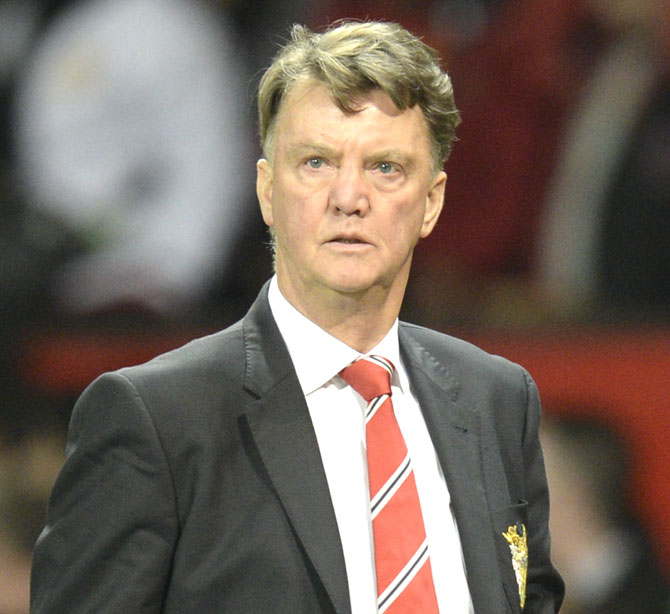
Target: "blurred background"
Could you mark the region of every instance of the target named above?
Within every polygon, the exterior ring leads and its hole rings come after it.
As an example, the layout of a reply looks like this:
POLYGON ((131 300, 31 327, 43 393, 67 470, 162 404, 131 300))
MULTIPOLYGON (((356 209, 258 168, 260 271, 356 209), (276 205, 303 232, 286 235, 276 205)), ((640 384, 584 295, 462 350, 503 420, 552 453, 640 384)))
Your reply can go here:
POLYGON ((544 440, 550 485, 555 558, 568 583, 566 614, 668 613, 670 562, 670 4, 665 0, 282 0, 0 0, 0 551, 0 614, 27 613, 31 548, 43 525, 47 497, 64 457, 65 432, 73 402, 89 382, 103 371, 144 361, 195 336, 228 326, 242 315, 271 271, 271 256, 254 192, 254 163, 259 154, 255 121, 255 85, 294 21, 317 28, 340 18, 397 20, 438 50, 451 75, 463 120, 448 170, 446 205, 435 233, 419 245, 402 317, 467 339, 526 366, 538 383, 545 410, 544 440))

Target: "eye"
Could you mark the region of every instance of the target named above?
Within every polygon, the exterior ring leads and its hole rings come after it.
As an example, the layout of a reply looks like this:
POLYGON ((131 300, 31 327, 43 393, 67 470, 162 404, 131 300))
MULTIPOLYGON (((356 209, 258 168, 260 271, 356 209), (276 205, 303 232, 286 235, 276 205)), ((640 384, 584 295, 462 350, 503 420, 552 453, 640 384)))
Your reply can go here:
POLYGON ((320 157, 316 156, 309 158, 306 163, 309 168, 314 169, 319 169, 323 167, 324 165, 324 159, 320 157))
POLYGON ((371 165, 370 170, 372 171, 371 176, 376 182, 376 185, 381 189, 397 189, 402 186, 407 176, 405 166, 401 163, 390 161, 387 159, 380 158, 371 165))
POLYGON ((397 170, 397 169, 396 165, 390 162, 380 162, 377 166, 377 167, 382 174, 390 174, 397 170))

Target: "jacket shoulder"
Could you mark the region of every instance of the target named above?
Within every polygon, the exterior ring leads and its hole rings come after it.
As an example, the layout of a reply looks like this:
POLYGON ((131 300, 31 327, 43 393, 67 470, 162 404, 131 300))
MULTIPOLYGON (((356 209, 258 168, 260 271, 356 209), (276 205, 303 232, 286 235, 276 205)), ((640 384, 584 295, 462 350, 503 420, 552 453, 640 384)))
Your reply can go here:
POLYGON ((137 384, 150 381, 161 383, 177 380, 188 380, 193 383, 193 378, 197 379, 210 376, 242 377, 244 364, 244 345, 241 324, 237 323, 228 328, 194 339, 179 347, 159 355, 145 363, 119 369, 117 373, 137 384))
POLYGON ((489 374, 498 378, 518 380, 520 374, 526 374, 525 368, 501 356, 489 353, 472 343, 456 337, 427 328, 413 324, 401 322, 400 327, 401 342, 407 347, 428 355, 452 372, 457 372, 462 375, 469 373, 476 373, 480 377, 489 374))
POLYGON ((189 416, 189 420, 208 419, 217 414, 222 408, 236 406, 248 398, 244 388, 244 344, 241 326, 236 324, 228 328, 193 340, 184 345, 160 355, 145 363, 126 367, 100 375, 82 394, 74 408, 75 415, 94 407, 104 406, 106 414, 110 415, 127 405, 138 403, 158 426, 181 421, 183 416, 189 416))

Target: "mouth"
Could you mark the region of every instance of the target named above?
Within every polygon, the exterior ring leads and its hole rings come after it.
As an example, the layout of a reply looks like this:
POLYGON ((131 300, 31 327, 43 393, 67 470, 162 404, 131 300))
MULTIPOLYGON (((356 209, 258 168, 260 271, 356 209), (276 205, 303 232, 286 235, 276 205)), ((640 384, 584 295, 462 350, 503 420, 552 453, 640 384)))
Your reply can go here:
POLYGON ((348 245, 367 245, 370 243, 359 235, 351 234, 344 234, 342 235, 334 236, 326 242, 333 244, 348 245))
POLYGON ((365 242, 359 239, 353 238, 336 238, 330 241, 330 242, 346 244, 364 244, 365 242))

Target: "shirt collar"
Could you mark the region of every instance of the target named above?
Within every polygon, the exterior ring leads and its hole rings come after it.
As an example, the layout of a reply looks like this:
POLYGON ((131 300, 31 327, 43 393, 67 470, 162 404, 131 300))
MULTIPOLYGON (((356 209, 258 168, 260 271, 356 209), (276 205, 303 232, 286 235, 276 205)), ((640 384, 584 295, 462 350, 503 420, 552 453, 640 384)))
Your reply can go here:
MULTIPOLYGON (((306 396, 323 386, 349 364, 363 355, 331 335, 310 320, 291 305, 280 292, 276 275, 271 280, 268 297, 273 316, 286 344, 303 391, 306 396)), ((384 356, 397 367, 394 382, 399 382, 397 372, 400 365, 398 334, 398 319, 378 345, 368 353, 384 356)))

